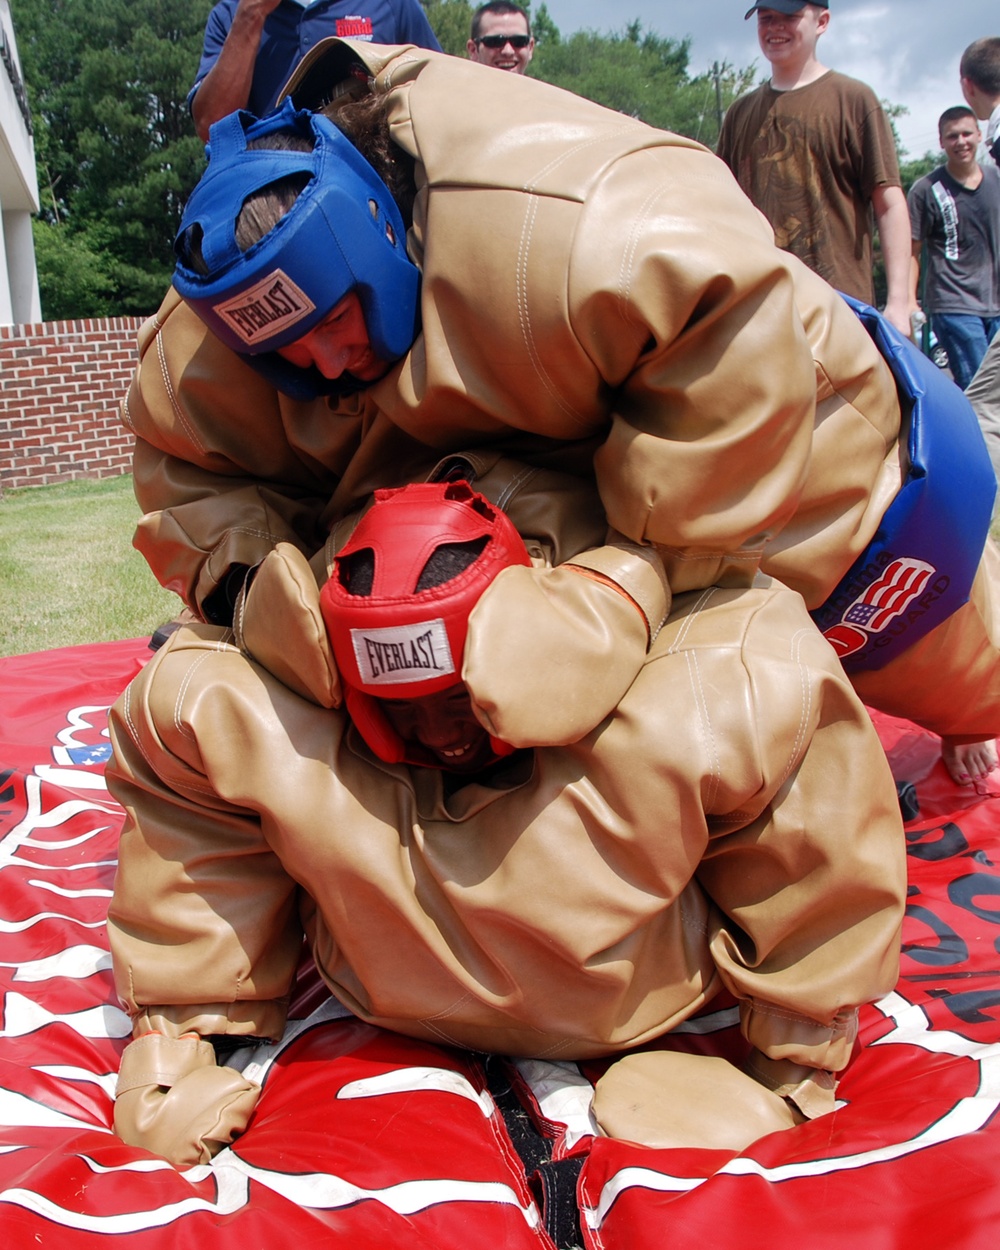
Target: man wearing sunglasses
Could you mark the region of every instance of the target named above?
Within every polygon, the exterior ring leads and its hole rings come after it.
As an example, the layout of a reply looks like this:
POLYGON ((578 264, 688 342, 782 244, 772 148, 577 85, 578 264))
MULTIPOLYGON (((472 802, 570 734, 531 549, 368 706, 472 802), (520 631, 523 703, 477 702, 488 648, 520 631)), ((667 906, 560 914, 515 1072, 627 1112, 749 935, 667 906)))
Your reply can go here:
POLYGON ((524 75, 533 55, 534 45, 528 15, 523 8, 506 0, 490 0, 475 10, 467 50, 470 59, 486 65, 524 75))

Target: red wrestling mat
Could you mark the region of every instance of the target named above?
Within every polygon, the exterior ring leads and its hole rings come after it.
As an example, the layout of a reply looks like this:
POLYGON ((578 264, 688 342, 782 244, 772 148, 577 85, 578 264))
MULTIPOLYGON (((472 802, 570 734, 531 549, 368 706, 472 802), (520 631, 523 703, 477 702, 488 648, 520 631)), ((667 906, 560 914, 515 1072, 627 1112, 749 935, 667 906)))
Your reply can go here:
MULTIPOLYGON (((878 718, 878 728, 899 776, 916 781, 923 815, 908 827, 911 884, 902 973, 896 992, 863 1013, 861 1051, 841 1084, 839 1110, 817 1122, 763 1139, 742 1154, 652 1150, 591 1136, 588 1082, 574 1065, 521 1061, 515 1067, 397 1037, 347 1018, 304 966, 288 1032, 280 1044, 231 1059, 265 1086, 248 1132, 210 1165, 180 1173, 160 1159, 121 1144, 110 1132, 115 1071, 130 1028, 113 992, 103 923, 122 815, 103 787, 106 709, 148 655, 142 640, 0 659, 0 1241, 11 1247, 101 1247, 127 1236, 129 1248, 252 1250, 265 1245, 430 1250, 549 1250, 581 1239, 556 1218, 577 1191, 587 1250, 844 1250, 981 1250, 1000 1223, 1000 959, 1000 784, 961 793, 935 764, 935 740, 907 725, 878 718)), ((718 1008, 671 1038, 670 1045, 733 1056, 740 1048, 732 1010, 718 1008)))

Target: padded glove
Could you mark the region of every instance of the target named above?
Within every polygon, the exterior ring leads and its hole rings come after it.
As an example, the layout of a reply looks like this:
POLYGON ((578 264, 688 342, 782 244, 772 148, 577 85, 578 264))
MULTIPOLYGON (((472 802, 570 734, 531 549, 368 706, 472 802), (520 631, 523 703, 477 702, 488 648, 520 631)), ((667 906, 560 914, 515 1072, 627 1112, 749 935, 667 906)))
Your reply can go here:
POLYGON ((596 1084, 592 1115, 605 1135, 657 1148, 699 1148, 740 1152, 760 1137, 801 1124, 804 1117, 780 1095, 767 1089, 722 1058, 661 1051, 634 1053, 614 1063, 596 1084))
POLYGON ((245 653, 303 698, 327 708, 338 707, 343 699, 340 680, 319 606, 319 588, 312 570, 304 555, 290 543, 279 543, 265 558, 245 584, 236 604, 233 627, 237 643, 245 653))
POLYGON ((644 663, 650 639, 656 635, 671 601, 655 552, 624 544, 595 550, 555 569, 513 566, 503 570, 486 590, 470 615, 462 675, 478 717, 491 734, 514 747, 563 745, 581 740, 615 709, 644 663))
POLYGON ((126 1144, 147 1149, 181 1168, 206 1163, 245 1129, 261 1089, 234 1069, 217 1066, 213 1046, 192 1033, 174 1039, 159 1033, 149 1033, 127 1045, 120 1066, 114 1114, 114 1131, 126 1144))

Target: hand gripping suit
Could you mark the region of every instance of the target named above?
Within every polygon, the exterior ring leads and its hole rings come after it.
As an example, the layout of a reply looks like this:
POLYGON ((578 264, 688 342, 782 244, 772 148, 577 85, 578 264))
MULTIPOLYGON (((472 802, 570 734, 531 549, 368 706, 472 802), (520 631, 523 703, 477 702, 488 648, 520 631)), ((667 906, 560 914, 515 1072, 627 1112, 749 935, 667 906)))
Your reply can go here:
MULTIPOLYGON (((806 1115, 832 1107, 833 1074, 848 1063, 858 1007, 894 985, 906 872, 895 792, 870 722, 830 650, 810 623, 799 596, 777 585, 679 596, 661 630, 668 597, 655 565, 631 544, 598 549, 580 518, 600 513, 582 484, 472 456, 482 473, 475 488, 504 507, 524 537, 534 568, 505 568, 486 590, 470 617, 462 678, 498 737, 513 745, 548 744, 510 757, 512 773, 454 788, 437 769, 385 763, 372 754, 341 710, 327 706, 338 682, 328 652, 321 681, 304 664, 282 684, 223 628, 182 628, 133 682, 114 711, 109 787, 129 812, 108 924, 119 990, 137 1034, 279 1036, 304 932, 323 977, 337 997, 362 1018, 418 1038, 515 1054, 579 1059, 634 1048, 672 1028, 725 987, 740 999, 743 1029, 773 1087, 795 1086, 806 1115), (565 565, 568 560, 628 589, 632 600, 565 565), (559 616, 574 595, 583 596, 584 610, 559 616)), ((276 567, 302 566, 301 594, 317 603, 317 585, 295 550, 281 546, 264 564, 248 596, 269 595, 276 567)))
MULTIPOLYGON (((291 88, 295 102, 318 107, 359 58, 375 91, 389 99, 392 138, 413 157, 417 194, 407 248, 422 271, 421 334, 384 380, 341 402, 290 400, 233 355, 172 292, 141 335, 142 360, 123 410, 137 437, 134 477, 145 516, 135 539, 158 577, 200 612, 233 566, 253 566, 280 540, 310 555, 321 546, 331 522, 377 487, 421 478, 441 450, 488 442, 524 459, 595 477, 612 527, 660 553, 672 591, 750 584, 759 567, 801 593, 810 609, 821 605, 874 536, 906 473, 905 419, 894 379, 866 331, 832 289, 773 244, 769 229, 720 162, 699 146, 518 75, 485 75, 466 62, 417 49, 358 46, 333 40, 305 60, 291 88)), ((854 679, 864 698, 943 733, 983 739, 1000 729, 1000 671, 994 637, 995 556, 989 546, 968 606, 886 669, 854 679)))

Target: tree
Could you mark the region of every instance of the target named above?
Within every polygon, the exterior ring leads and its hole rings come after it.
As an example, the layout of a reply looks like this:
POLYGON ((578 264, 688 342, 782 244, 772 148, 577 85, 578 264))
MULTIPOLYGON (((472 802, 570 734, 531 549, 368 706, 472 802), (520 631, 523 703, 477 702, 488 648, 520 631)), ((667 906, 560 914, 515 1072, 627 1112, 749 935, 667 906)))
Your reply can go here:
POLYGON ((37 218, 32 221, 32 227, 42 306, 47 320, 65 320, 116 315, 119 310, 114 298, 113 282, 105 256, 91 249, 83 235, 72 233, 64 227, 37 218))
POLYGON ((900 160, 900 176, 904 191, 908 194, 914 183, 919 179, 946 162, 946 156, 942 149, 936 152, 927 151, 922 157, 905 161, 900 160))
POLYGON ((753 85, 753 69, 736 70, 726 62, 692 78, 690 74, 690 40, 663 37, 633 21, 621 32, 601 35, 591 31, 578 32, 567 39, 546 40, 532 62, 539 77, 659 128, 673 131, 714 148, 728 104, 753 85))
POLYGON ((428 0, 424 5, 428 20, 442 48, 446 53, 464 57, 471 27, 472 15, 477 5, 472 5, 466 0, 428 0))
POLYGON ((36 159, 42 201, 41 220, 51 231, 40 233, 39 274, 45 316, 67 315, 61 292, 74 291, 71 304, 93 291, 96 304, 106 301, 116 314, 146 314, 158 304, 172 273, 171 246, 183 203, 204 167, 203 147, 193 130, 185 101, 200 57, 206 10, 203 0, 14 0, 18 41, 35 128, 36 159), (76 260, 83 269, 78 283, 47 267, 76 260), (101 270, 103 295, 97 296, 94 264, 101 270))

